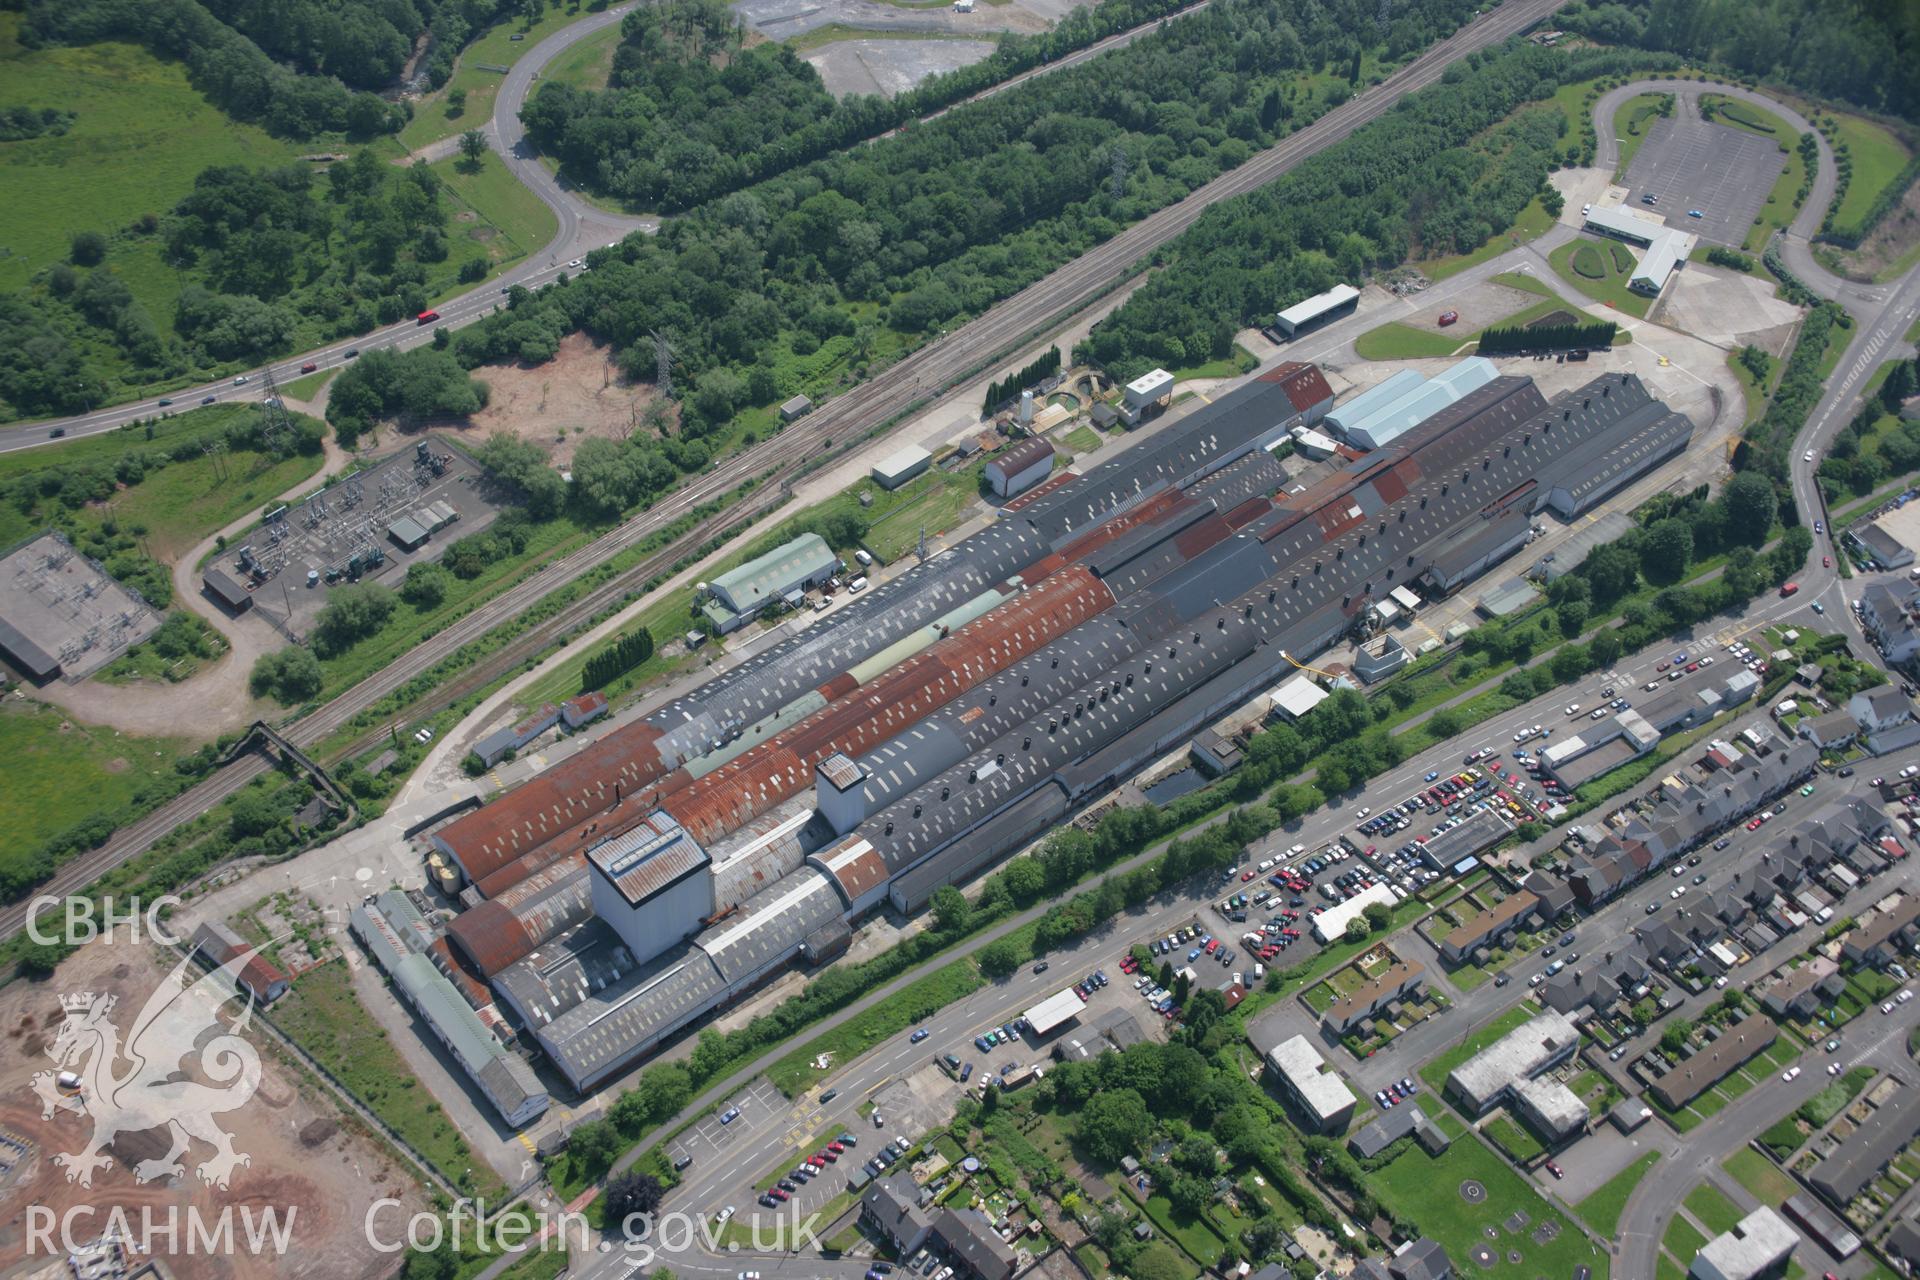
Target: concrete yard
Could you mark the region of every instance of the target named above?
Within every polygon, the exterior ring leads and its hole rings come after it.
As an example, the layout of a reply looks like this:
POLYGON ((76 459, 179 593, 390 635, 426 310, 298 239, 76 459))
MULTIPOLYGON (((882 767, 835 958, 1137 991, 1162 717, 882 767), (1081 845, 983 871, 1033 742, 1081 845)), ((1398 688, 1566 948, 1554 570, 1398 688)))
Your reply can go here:
POLYGON ((83 679, 152 634, 160 626, 160 617, 143 599, 108 575, 98 563, 79 553, 63 535, 50 531, 14 548, 0 563, 0 618, 18 634, 7 641, 25 651, 9 655, 26 674, 38 679, 42 662, 68 681, 83 679))
POLYGON ((1733 349, 1752 343, 1778 358, 1786 356, 1799 323, 1800 310, 1776 296, 1771 282, 1762 277, 1711 266, 1697 259, 1676 274, 1658 312, 1661 321, 1716 345, 1733 349))
POLYGON ((987 58, 997 47, 990 41, 932 37, 924 39, 875 38, 839 40, 809 51, 802 57, 818 71, 827 90, 838 98, 871 93, 891 98, 935 75, 947 73, 987 58))
MULTIPOLYGON (((1507 318, 1543 300, 1538 295, 1489 280, 1476 282, 1461 292, 1451 294, 1444 300, 1420 306, 1402 322, 1410 327, 1429 332, 1458 334, 1464 342, 1467 336, 1507 318), (1447 311, 1457 311, 1458 321, 1443 327, 1438 318, 1447 311)), ((1414 301, 1418 304, 1424 301, 1416 297, 1414 301)))
POLYGON ((1787 160, 1778 143, 1741 130, 1691 119, 1664 119, 1657 121, 1625 173, 1629 205, 1640 209, 1643 195, 1658 195, 1658 209, 1668 226, 1693 233, 1704 240, 1735 247, 1741 245, 1787 160), (1689 218, 1689 210, 1700 210, 1703 218, 1689 218))
POLYGON ((745 24, 771 40, 786 40, 834 24, 872 30, 887 30, 967 36, 1004 30, 1031 34, 1049 30, 1064 8, 1059 0, 1018 0, 1002 5, 981 4, 973 13, 961 14, 944 4, 907 6, 866 0, 737 0, 731 7, 745 24))

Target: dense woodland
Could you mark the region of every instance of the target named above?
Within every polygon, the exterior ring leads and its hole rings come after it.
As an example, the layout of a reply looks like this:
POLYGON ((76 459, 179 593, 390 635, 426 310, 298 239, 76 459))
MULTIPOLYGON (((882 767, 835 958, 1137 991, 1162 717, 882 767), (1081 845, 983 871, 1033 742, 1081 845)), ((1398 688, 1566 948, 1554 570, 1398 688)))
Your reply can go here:
POLYGON ((1710 61, 1760 78, 1778 80, 1811 94, 1920 120, 1920 5, 1903 0, 1574 0, 1555 19, 1559 24, 1600 41, 1679 53, 1697 61, 1710 61))
MULTIPOLYGON (((723 0, 676 0, 627 15, 607 91, 595 92, 556 82, 545 83, 521 113, 534 144, 559 160, 568 175, 589 188, 638 206, 678 212, 870 138, 1112 34, 1173 13, 1193 0, 1106 0, 1097 6, 1077 6, 1044 35, 1001 35, 996 51, 983 61, 929 79, 893 99, 861 94, 836 103, 811 66, 780 43, 743 50, 743 30, 723 0)), ((1400 22, 1386 34, 1386 55, 1395 59, 1419 48, 1427 28, 1417 20, 1400 22)))
MULTIPOLYGON (((1346 0, 1317 8, 1314 27, 1299 30, 1258 0, 1224 0, 1091 63, 1038 78, 928 124, 837 154, 703 206, 649 238, 635 237, 591 256, 593 271, 538 293, 514 290, 507 310, 455 334, 450 350, 467 369, 504 360, 545 361, 567 333, 581 329, 614 346, 628 373, 649 380, 654 372, 653 330, 670 336, 686 394, 678 420, 686 440, 711 434, 746 406, 763 406, 802 389, 807 374, 845 358, 857 372, 873 345, 875 319, 909 341, 990 305, 1236 164, 1351 94, 1352 56, 1331 75, 1324 73, 1327 51, 1400 43, 1411 49, 1451 30, 1472 11, 1471 0, 1417 0, 1382 30, 1369 0, 1346 0)), ((361 373, 350 371, 335 389, 335 402, 361 373)))
POLYGON ((1450 69, 1443 85, 1410 98, 1397 110, 1258 191, 1217 205, 1161 255, 1170 264, 1092 331, 1082 349, 1122 382, 1158 364, 1173 368, 1228 356, 1235 330, 1342 280, 1357 281, 1375 267, 1401 263, 1410 257, 1469 250, 1506 228, 1542 187, 1570 128, 1563 115, 1549 104, 1516 112, 1520 106, 1550 96, 1560 84, 1660 64, 1660 56, 1627 51, 1564 52, 1528 46, 1489 56, 1476 55, 1450 69))
MULTIPOLYGON (((69 261, 55 265, 21 293, 0 294, 0 399, 18 415, 72 413, 96 403, 103 372, 130 370, 146 380, 187 375, 225 363, 285 353, 301 331, 324 339, 358 334, 417 312, 427 306, 429 272, 449 260, 448 212, 437 175, 422 165, 400 170, 364 151, 320 176, 304 165, 261 170, 228 165, 202 171, 190 192, 167 214, 116 234, 159 240, 165 261, 185 279, 171 315, 153 316, 112 268, 100 265, 106 242, 95 232, 77 234, 69 261)), ((487 268, 477 254, 464 264, 463 278, 479 279, 487 268)))

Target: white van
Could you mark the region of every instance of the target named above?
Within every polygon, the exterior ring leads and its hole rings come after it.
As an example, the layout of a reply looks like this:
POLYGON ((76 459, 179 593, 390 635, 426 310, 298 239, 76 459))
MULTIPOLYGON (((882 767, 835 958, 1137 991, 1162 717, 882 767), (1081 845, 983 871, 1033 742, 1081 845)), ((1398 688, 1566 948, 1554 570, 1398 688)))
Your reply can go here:
POLYGON ((856 549, 854 553, 855 560, 863 567, 870 566, 873 562, 873 558, 869 552, 864 549, 856 549))
POLYGON ((848 585, 849 592, 857 593, 865 589, 868 584, 868 579, 863 575, 852 579, 848 585))
POLYGON ((1256 980, 1263 979, 1265 971, 1263 963, 1255 963, 1253 971, 1253 975, 1256 980))

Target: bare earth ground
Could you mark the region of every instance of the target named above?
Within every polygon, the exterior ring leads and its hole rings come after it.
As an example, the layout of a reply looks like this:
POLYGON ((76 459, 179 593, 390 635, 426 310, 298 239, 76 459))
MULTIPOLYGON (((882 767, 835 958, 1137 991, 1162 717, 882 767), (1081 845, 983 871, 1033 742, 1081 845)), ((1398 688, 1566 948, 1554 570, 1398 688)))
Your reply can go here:
POLYGON ((501 430, 546 449, 554 466, 566 468, 581 440, 594 437, 623 439, 637 431, 653 392, 650 384, 629 384, 613 361, 611 348, 598 346, 580 332, 565 337, 552 361, 534 368, 515 365, 482 366, 473 372, 490 386, 490 405, 456 433, 477 441, 501 430))
POLYGON ((1493 324, 1542 300, 1533 294, 1490 281, 1484 281, 1448 298, 1445 302, 1422 306, 1402 322, 1414 328, 1435 333, 1450 331, 1465 336, 1493 324), (1439 317, 1446 309, 1459 312, 1459 320, 1454 325, 1440 326, 1439 317))
MULTIPOLYGON (((170 1180, 137 1184, 126 1163, 163 1154, 168 1146, 165 1130, 123 1135, 115 1142, 113 1166, 95 1173, 91 1189, 69 1183, 51 1155, 81 1150, 92 1130, 89 1118, 58 1112, 48 1121, 30 1083, 33 1074, 54 1067, 45 1051, 62 1023, 61 994, 110 991, 118 998, 110 1019, 124 1036, 174 963, 165 953, 143 943, 92 943, 68 959, 49 983, 16 981, 0 994, 0 1130, 31 1144, 30 1153, 10 1179, 0 1180, 0 1273, 64 1262, 64 1258, 28 1253, 27 1206, 44 1204, 57 1215, 80 1205, 94 1209, 94 1219, 77 1218, 73 1238, 84 1243, 106 1225, 106 1215, 120 1206, 137 1228, 143 1206, 162 1224, 171 1208, 183 1230, 172 1251, 160 1247, 172 1274, 186 1280, 244 1280, 292 1275, 357 1280, 391 1271, 395 1255, 378 1253, 366 1238, 364 1221, 374 1201, 389 1196, 404 1204, 379 1218, 382 1231, 428 1204, 417 1184, 396 1159, 361 1133, 328 1098, 291 1068, 258 1032, 248 1037, 260 1051, 263 1080, 250 1102, 214 1118, 251 1162, 237 1170, 225 1192, 203 1183, 194 1171, 212 1149, 197 1141, 179 1158, 187 1172, 170 1180), (270 1207, 292 1222, 287 1257, 251 1256, 239 1246, 244 1237, 241 1214, 249 1206, 256 1216, 270 1207), (184 1229, 189 1206, 211 1225, 228 1206, 234 1209, 235 1252, 216 1256, 186 1251, 184 1229)), ((241 1006, 229 1001, 229 1016, 241 1006)))

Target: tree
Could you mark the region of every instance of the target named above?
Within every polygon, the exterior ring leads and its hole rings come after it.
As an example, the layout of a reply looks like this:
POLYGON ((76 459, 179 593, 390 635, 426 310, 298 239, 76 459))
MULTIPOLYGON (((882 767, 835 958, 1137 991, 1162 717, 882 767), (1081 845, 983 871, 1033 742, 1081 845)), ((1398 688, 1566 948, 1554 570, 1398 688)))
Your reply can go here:
POLYGON ((1356 917, 1348 921, 1343 933, 1344 941, 1351 943, 1358 943, 1364 941, 1369 935, 1369 926, 1364 919, 1356 917))
POLYGON ((271 696, 284 706, 295 706, 317 696, 323 685, 323 673, 319 662, 311 650, 298 645, 264 654, 257 660, 250 674, 249 689, 255 697, 271 696))
POLYGON ((1725 514, 1727 536, 1735 542, 1754 547, 1762 545, 1768 538, 1777 515, 1778 501, 1774 486, 1765 476, 1753 471, 1737 472, 1729 481, 1720 499, 1725 514))
POLYGON ((105 236, 96 230, 84 230, 73 234, 70 243, 70 261, 76 265, 92 267, 104 261, 108 246, 105 236))
POLYGON ((467 103, 467 91, 463 88, 450 89, 446 98, 447 117, 456 118, 463 114, 467 103))
POLYGON ((946 885, 937 889, 933 895, 931 902, 937 929, 942 932, 964 933, 971 915, 971 908, 962 892, 954 886, 946 885))
POLYGON ((982 973, 989 978, 998 980, 1008 977, 1018 969, 1022 959, 1018 945, 1012 939, 1002 938, 987 945, 978 952, 976 959, 982 973))
POLYGON ((1658 1005, 1650 996, 1635 1002, 1630 1011, 1634 1021, 1644 1027, 1650 1025, 1659 1015, 1658 1005))
POLYGON ((568 1150, 581 1167, 597 1172, 609 1167, 620 1152, 623 1143, 612 1123, 606 1120, 589 1120, 578 1125, 568 1134, 568 1150))
POLYGON ((629 1170, 610 1179, 605 1187, 606 1205, 606 1220, 610 1223, 625 1223, 635 1215, 645 1215, 649 1218, 657 1212, 664 1193, 662 1186, 653 1176, 629 1170))
POLYGON ((1104 1089, 1094 1094, 1080 1112, 1079 1135, 1091 1155, 1106 1164, 1117 1164, 1122 1157, 1136 1151, 1152 1130, 1152 1118, 1142 1095, 1133 1088, 1104 1089))
POLYGON ((343 652, 381 629, 391 616, 396 606, 396 597, 390 589, 376 583, 358 583, 335 589, 315 620, 313 635, 314 646, 327 656, 343 652))
POLYGON ((1187 1174, 1183 1174, 1175 1177, 1167 1187, 1167 1194, 1176 1212, 1190 1216, 1198 1215, 1211 1203, 1213 1196, 1211 1183, 1203 1178, 1187 1174))
POLYGON ((425 561, 410 565, 400 591, 400 596, 407 604, 422 612, 428 611, 444 602, 453 577, 443 566, 425 561))
POLYGON ((1693 534, 1691 526, 1685 521, 1676 517, 1668 517, 1654 522, 1646 531, 1641 543, 1640 568, 1650 582, 1662 585, 1676 583, 1683 577, 1693 555, 1693 534))
POLYGON ((1691 1037, 1693 1026, 1688 1020, 1678 1019, 1663 1031, 1660 1044, 1664 1052, 1671 1057, 1677 1055, 1684 1050, 1691 1037))
POLYGON ((1362 916, 1370 927, 1376 932, 1386 930, 1392 922, 1392 910, 1383 903, 1371 903, 1363 909, 1362 916))
POLYGON ((1638 577, 1638 565, 1634 554, 1626 547, 1617 542, 1604 544, 1594 549, 1579 568, 1579 573, 1587 580, 1595 600, 1611 603, 1632 590, 1638 577))
POLYGON ((1032 857, 1024 856, 1010 860, 1002 874, 1008 889, 1016 901, 1024 904, 1036 901, 1047 887, 1047 879, 1045 870, 1039 861, 1032 857))
POLYGON ((459 146, 464 166, 469 172, 477 171, 483 157, 489 149, 485 134, 480 129, 468 129, 460 135, 459 146))

